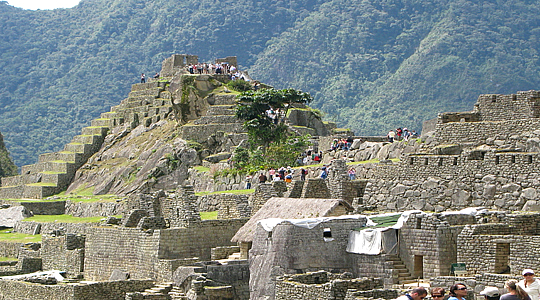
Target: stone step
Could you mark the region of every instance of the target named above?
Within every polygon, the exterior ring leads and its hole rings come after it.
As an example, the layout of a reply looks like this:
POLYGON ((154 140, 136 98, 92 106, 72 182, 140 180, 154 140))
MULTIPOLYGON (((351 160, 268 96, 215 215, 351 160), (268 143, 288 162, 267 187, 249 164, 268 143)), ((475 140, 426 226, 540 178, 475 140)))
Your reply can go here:
POLYGON ((69 152, 74 152, 78 153, 87 154, 91 152, 93 148, 93 145, 88 144, 76 143, 68 143, 70 144, 66 144, 64 148, 64 151, 69 152))
POLYGON ((170 99, 158 98, 156 99, 154 99, 152 104, 154 107, 159 106, 172 106, 172 101, 170 99))
POLYGON ((134 97, 145 96, 153 96, 157 98, 162 90, 161 88, 153 88, 149 89, 146 89, 142 90, 132 91, 128 94, 128 98, 134 97))
POLYGON ((91 121, 91 126, 94 127, 94 126, 99 127, 107 127, 111 128, 114 127, 114 119, 99 118, 91 121))
POLYGON ((192 140, 201 143, 206 141, 209 136, 219 131, 230 133, 244 133, 245 131, 243 128, 241 123, 230 123, 226 124, 204 124, 206 125, 186 124, 180 128, 181 136, 184 140, 192 140))
POLYGON ((113 119, 118 117, 118 116, 117 112, 111 111, 109 112, 101 113, 100 117, 103 119, 113 119))
POLYGON ((131 88, 131 91, 137 91, 150 89, 159 88, 164 88, 168 82, 164 82, 152 81, 153 82, 139 83, 133 84, 131 88))
POLYGON ((27 199, 41 199, 50 195, 56 194, 56 193, 60 192, 59 188, 55 185, 44 185, 48 183, 38 183, 34 184, 24 185, 23 193, 22 198, 27 199))
POLYGON ((240 260, 241 258, 241 253, 239 252, 235 252, 237 253, 234 253, 230 255, 229 255, 228 259, 231 260, 240 260))
MULTIPOLYGON (((20 186, 5 186, 0 187, 0 199, 19 199, 23 198, 23 196, 24 186, 20 185, 20 186)), ((3 177, 2 180, 4 179, 3 177)))
POLYGON ((235 113, 235 105, 213 105, 208 108, 207 113, 208 116, 217 115, 234 115, 235 113))
POLYGON ((236 104, 236 95, 234 94, 229 94, 225 95, 215 95, 214 98, 214 103, 211 104, 215 105, 232 105, 236 104))
POLYGON ((204 116, 194 121, 194 124, 198 125, 207 124, 213 124, 234 123, 238 123, 242 122, 233 115, 214 115, 212 116, 204 116))
POLYGON ((49 171, 50 172, 63 173, 74 174, 77 168, 76 164, 74 162, 60 161, 50 161, 48 162, 37 163, 32 165, 26 165, 21 167, 21 174, 23 175, 28 174, 45 172, 49 171))
POLYGON ((101 126, 89 126, 91 127, 86 127, 82 129, 82 135, 89 135, 106 136, 109 130, 109 127, 101 126))
POLYGON ((78 163, 80 163, 85 160, 84 155, 83 153, 74 152, 68 151, 59 151, 61 152, 47 153, 39 155, 38 163, 42 163, 52 161, 68 161, 78 163))
POLYGON ((73 143, 93 144, 100 144, 104 141, 103 140, 104 137, 100 135, 76 135, 72 140, 73 143))

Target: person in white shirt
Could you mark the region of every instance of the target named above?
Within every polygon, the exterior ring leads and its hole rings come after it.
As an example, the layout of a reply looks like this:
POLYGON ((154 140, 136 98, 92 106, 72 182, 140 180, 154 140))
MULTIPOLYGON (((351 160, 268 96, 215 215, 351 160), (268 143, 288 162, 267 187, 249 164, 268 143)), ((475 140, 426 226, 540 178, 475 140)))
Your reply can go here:
POLYGON ((518 285, 529 294, 531 300, 539 300, 540 298, 540 281, 534 277, 534 271, 531 269, 524 269, 522 273, 524 279, 519 282, 518 285))

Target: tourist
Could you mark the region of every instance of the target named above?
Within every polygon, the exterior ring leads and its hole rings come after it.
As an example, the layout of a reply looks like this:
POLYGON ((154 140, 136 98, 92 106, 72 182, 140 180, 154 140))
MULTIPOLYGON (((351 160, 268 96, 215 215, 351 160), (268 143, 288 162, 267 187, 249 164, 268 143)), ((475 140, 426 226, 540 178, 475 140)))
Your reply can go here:
POLYGON ((250 189, 251 187, 252 177, 249 173, 246 177, 246 189, 250 189))
POLYGON ((157 71, 153 77, 154 79, 158 79, 160 76, 158 72, 157 71))
POLYGON ((143 72, 141 75, 141 83, 145 83, 145 75, 143 72))
POLYGON ((273 181, 277 181, 275 182, 280 181, 281 181, 281 177, 276 175, 276 176, 273 177, 273 181))
POLYGON ((390 130, 388 134, 387 133, 388 142, 393 143, 395 138, 395 132, 392 130, 390 130))
POLYGON ((270 168, 268 172, 269 174, 269 179, 272 180, 273 180, 275 173, 276 172, 274 168, 270 168))
POLYGON ((285 182, 289 182, 288 183, 292 182, 292 173, 290 172, 289 171, 285 177, 285 182))
POLYGON ((459 283, 452 285, 450 288, 450 298, 449 296, 448 300, 465 300, 465 296, 467 295, 467 288, 465 284, 461 283, 459 283))
POLYGON ((445 296, 446 291, 444 290, 446 289, 439 287, 435 287, 437 288, 432 288, 430 291, 431 298, 434 300, 443 300, 445 296))
POLYGON ((350 180, 355 180, 356 178, 356 172, 355 168, 351 167, 350 167, 348 171, 348 173, 350 180))
POLYGON ((301 176, 300 180, 303 181, 305 181, 306 176, 308 173, 308 171, 306 169, 302 168, 301 169, 301 173, 300 171, 301 176))
POLYGON ((324 165, 321 169, 321 172, 319 177, 323 179, 326 179, 328 175, 327 170, 327 169, 324 165))
POLYGON ((485 300, 499 300, 500 298, 500 293, 498 288, 494 287, 485 287, 485 289, 479 293, 483 296, 485 297, 485 300))
POLYGON ((420 300, 424 299, 427 295, 427 292, 425 288, 423 287, 419 287, 412 289, 411 292, 401 296, 396 299, 397 300, 420 300))
POLYGON ((396 133, 398 142, 399 140, 400 142, 403 133, 402 128, 397 128, 396 133))
POLYGON ((261 173, 259 177, 259 183, 265 183, 267 180, 267 176, 263 173, 261 173))
POLYGON ((347 140, 346 138, 346 145, 347 149, 345 150, 350 150, 353 142, 354 141, 352 137, 351 136, 348 136, 347 140))
POLYGON ((337 139, 333 139, 333 141, 331 147, 331 151, 333 151, 337 149, 338 145, 338 141, 337 139))
POLYGON ((284 180, 285 178, 286 169, 284 167, 280 167, 278 170, 279 176, 281 180, 284 180))
POLYGON ((532 300, 539 300, 540 298, 540 281, 534 277, 534 271, 531 269, 524 269, 522 273, 524 279, 522 280, 518 283, 521 288, 527 292, 531 299, 532 300))
POLYGON ((523 289, 519 285, 517 280, 512 279, 505 282, 505 287, 508 291, 508 293, 501 296, 500 300, 531 300, 531 299, 525 290, 523 289))

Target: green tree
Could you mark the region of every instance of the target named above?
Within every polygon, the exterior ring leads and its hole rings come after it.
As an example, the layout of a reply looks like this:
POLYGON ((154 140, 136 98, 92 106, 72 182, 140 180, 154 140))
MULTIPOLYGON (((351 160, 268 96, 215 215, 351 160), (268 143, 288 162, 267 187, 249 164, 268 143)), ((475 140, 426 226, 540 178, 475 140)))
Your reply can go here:
POLYGON ((244 121, 243 127, 248 131, 250 142, 252 146, 262 146, 265 150, 271 142, 281 144, 287 137, 287 126, 280 120, 274 120, 268 115, 267 111, 272 110, 276 112, 276 118, 280 118, 279 114, 286 115, 288 108, 295 103, 307 104, 313 99, 308 93, 293 89, 284 89, 280 90, 272 89, 262 89, 255 91, 248 91, 244 92, 237 97, 236 117, 244 121))

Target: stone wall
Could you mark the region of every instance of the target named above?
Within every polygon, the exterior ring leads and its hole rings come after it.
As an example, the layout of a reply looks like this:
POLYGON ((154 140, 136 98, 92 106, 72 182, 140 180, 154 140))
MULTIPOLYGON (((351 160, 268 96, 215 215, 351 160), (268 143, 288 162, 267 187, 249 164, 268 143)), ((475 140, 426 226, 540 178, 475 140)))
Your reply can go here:
POLYGON ((535 268, 540 258, 540 236, 521 235, 519 231, 520 225, 511 226, 504 224, 483 224, 479 225, 467 226, 461 233, 458 238, 457 257, 459 263, 466 263, 468 274, 475 274, 487 272, 492 273, 505 273, 519 275, 524 268, 535 268))
POLYGON ((197 224, 193 224, 189 227, 185 228, 174 228, 165 230, 161 230, 161 236, 159 242, 158 254, 159 258, 183 258, 198 257, 202 260, 210 260, 211 256, 211 249, 220 246, 231 246, 236 245, 229 241, 238 230, 241 227, 247 222, 247 219, 231 219, 229 220, 204 220, 197 224))
POLYGON ((110 300, 124 300, 126 292, 141 291, 150 288, 154 285, 152 281, 148 280, 137 280, 117 281, 93 283, 85 284, 81 283, 66 285, 44 285, 32 283, 4 280, 0 280, 0 299, 5 300, 88 300, 103 299, 104 295, 110 300))
POLYGON ((161 230, 149 231, 143 231, 139 229, 129 228, 98 227, 87 233, 86 241, 84 269, 85 271, 85 278, 89 280, 108 280, 113 271, 117 269, 125 272, 129 272, 132 279, 156 278, 154 267, 157 263, 158 259, 159 240, 161 234, 161 230))
POLYGON ((249 253, 250 261, 250 289, 252 293, 252 299, 274 295, 274 287, 273 278, 280 275, 322 270, 346 272, 352 272, 352 260, 345 250, 347 246, 349 233, 352 229, 364 226, 366 219, 340 219, 321 223, 311 229, 307 229, 284 222, 274 227, 273 232, 267 232, 259 225, 257 226, 252 248, 249 253), (332 233, 330 238, 322 236, 326 228, 332 233))
POLYGON ((23 202, 19 202, 3 200, 0 200, 0 206, 5 204, 13 206, 23 206, 36 215, 60 215, 65 213, 66 201, 45 201, 23 202))
POLYGON ((475 145, 485 144, 500 148, 504 147, 509 148, 523 147, 527 145, 527 141, 532 138, 538 138, 539 135, 537 131, 540 124, 540 119, 520 119, 500 121, 464 122, 439 123, 436 127, 435 142, 438 144, 460 144, 469 143, 475 145))
POLYGON ((75 217, 87 217, 102 216, 104 217, 118 215, 123 215, 125 212, 125 202, 91 202, 93 203, 67 201, 65 204, 65 214, 71 215, 75 217))
POLYGON ((84 262, 84 236, 71 234, 67 234, 59 237, 47 236, 43 236, 41 251, 43 270, 59 270, 66 271, 70 277, 74 277, 82 274, 84 262))
POLYGON ((482 120, 499 121, 520 119, 539 118, 539 109, 540 91, 521 91, 514 94, 504 95, 488 94, 480 95, 475 106, 478 112, 480 113, 482 120))
POLYGON ((19 254, 19 250, 23 243, 3 242, 0 242, 0 257, 18 257, 19 254))
POLYGON ((218 198, 219 203, 218 218, 219 219, 249 218, 252 214, 251 215, 252 210, 249 204, 249 195, 220 194, 218 198))
POLYGON ((367 166, 360 172, 360 176, 369 178, 363 197, 364 205, 373 206, 383 210, 397 211, 401 210, 414 209, 433 211, 455 210, 473 206, 484 206, 489 208, 511 210, 521 210, 526 202, 531 200, 535 201, 539 192, 540 182, 536 177, 540 172, 540 155, 536 153, 501 153, 487 152, 482 159, 470 159, 466 156, 438 155, 407 155, 401 163, 388 165, 380 164, 367 166))
POLYGON ((240 261, 231 261, 225 265, 211 265, 207 266, 207 278, 218 282, 227 284, 233 286, 234 299, 243 300, 250 299, 249 282, 250 275, 249 270, 249 266, 248 261, 242 260, 240 261))
POLYGON ((211 256, 211 249, 220 246, 233 246, 230 240, 239 228, 244 225, 247 219, 233 219, 229 220, 208 220, 190 224, 190 227, 143 231, 139 229, 118 227, 114 228, 99 227, 87 233, 85 256, 85 277, 91 280, 107 280, 114 269, 118 269, 131 274, 131 278, 139 279, 144 278, 171 277, 166 273, 174 270, 160 270, 159 260, 178 260, 197 257, 201 260, 209 260, 211 256))
POLYGON ((44 223, 25 221, 18 221, 14 227, 14 231, 20 233, 29 234, 50 233, 61 228, 64 228, 64 231, 69 233, 84 234, 88 231, 89 228, 100 225, 97 223, 44 223))
POLYGON ((285 300, 294 299, 298 300, 311 299, 334 299, 336 300, 345 299, 348 289, 360 290, 365 291, 383 287, 382 279, 367 278, 359 279, 335 279, 329 274, 323 271, 294 275, 289 275, 281 277, 276 280, 275 299, 285 300))

